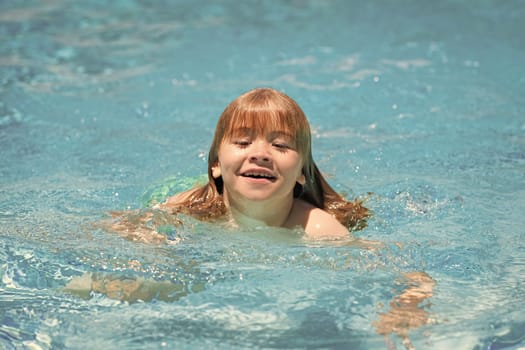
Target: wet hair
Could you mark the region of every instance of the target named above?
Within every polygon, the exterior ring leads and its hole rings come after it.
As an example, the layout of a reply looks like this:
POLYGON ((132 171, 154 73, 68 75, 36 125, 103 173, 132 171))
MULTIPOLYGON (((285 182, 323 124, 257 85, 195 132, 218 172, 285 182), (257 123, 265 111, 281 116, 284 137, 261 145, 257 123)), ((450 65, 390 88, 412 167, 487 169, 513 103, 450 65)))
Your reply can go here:
POLYGON ((283 93, 271 88, 256 88, 239 96, 226 107, 218 121, 208 157, 208 183, 189 191, 180 202, 170 205, 174 210, 190 215, 202 220, 208 220, 221 217, 227 213, 227 208, 223 199, 223 184, 222 177, 214 178, 212 174, 212 168, 218 161, 218 154, 221 143, 235 136, 236 131, 246 129, 253 130, 259 135, 269 131, 287 132, 292 137, 295 149, 302 156, 303 164, 302 172, 306 180, 304 185, 296 184, 294 191, 294 197, 299 198, 334 215, 342 224, 351 229, 359 229, 366 226, 366 219, 369 215, 368 209, 363 206, 360 200, 349 201, 335 191, 326 181, 313 160, 311 145, 311 133, 309 123, 303 111, 293 99, 283 93))

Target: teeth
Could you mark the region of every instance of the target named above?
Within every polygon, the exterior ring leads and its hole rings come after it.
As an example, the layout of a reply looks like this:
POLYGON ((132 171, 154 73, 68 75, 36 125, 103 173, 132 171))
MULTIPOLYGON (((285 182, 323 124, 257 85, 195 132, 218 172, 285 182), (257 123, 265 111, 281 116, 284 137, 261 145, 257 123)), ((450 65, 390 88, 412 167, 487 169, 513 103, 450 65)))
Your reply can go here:
POLYGON ((275 177, 269 174, 261 173, 245 173, 244 176, 255 177, 271 178, 273 178, 275 177))

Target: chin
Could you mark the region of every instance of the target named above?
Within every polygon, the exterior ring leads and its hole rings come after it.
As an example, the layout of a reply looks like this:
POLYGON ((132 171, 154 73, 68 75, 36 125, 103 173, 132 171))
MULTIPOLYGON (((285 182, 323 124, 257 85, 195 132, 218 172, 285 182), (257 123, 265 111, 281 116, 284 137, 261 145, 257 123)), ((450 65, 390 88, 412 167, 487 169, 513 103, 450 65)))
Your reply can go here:
POLYGON ((256 201, 258 202, 270 200, 276 198, 276 194, 274 191, 270 191, 268 189, 264 190, 253 191, 247 191, 239 192, 239 195, 246 200, 252 201, 256 201))
POLYGON ((263 202, 270 199, 271 197, 266 194, 256 195, 258 194, 249 194, 247 195, 243 195, 243 197, 245 200, 257 202, 263 202))

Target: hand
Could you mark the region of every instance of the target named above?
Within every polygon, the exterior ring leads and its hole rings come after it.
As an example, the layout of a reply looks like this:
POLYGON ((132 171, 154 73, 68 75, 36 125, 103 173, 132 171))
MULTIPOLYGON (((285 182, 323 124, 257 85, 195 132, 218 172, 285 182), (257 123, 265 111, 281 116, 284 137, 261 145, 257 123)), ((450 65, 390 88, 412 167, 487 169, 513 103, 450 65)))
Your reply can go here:
POLYGON ((178 243, 181 239, 175 236, 176 232, 176 228, 182 225, 181 221, 171 214, 159 209, 145 209, 147 210, 125 211, 116 211, 110 212, 112 219, 102 223, 102 226, 109 231, 114 232, 129 240, 145 243, 178 243))

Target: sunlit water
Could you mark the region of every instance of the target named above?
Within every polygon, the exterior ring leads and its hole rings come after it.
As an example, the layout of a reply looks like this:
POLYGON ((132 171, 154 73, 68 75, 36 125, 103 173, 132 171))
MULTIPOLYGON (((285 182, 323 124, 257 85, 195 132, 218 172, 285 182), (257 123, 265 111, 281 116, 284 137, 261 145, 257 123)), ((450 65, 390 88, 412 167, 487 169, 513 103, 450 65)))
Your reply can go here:
MULTIPOLYGON (((160 1, 154 2, 124 1, 2 1, 0 12, 0 348, 13 349, 303 348, 386 349, 383 336, 377 334, 372 324, 404 286, 397 281, 404 272, 425 271, 437 282, 428 310, 435 322, 409 332, 416 349, 519 349, 525 347, 525 119, 524 115, 525 9, 523 1, 285 1, 160 1), (383 249, 369 250, 349 245, 312 244, 271 229, 251 232, 233 231, 189 220, 177 233, 182 242, 151 245, 131 242, 93 226, 110 210, 142 207, 145 191, 174 178, 194 178, 206 172, 206 155, 217 118, 226 104, 240 93, 257 86, 275 86, 296 99, 308 115, 314 130, 314 156, 336 189, 364 199, 374 213, 368 227, 354 236, 385 243, 383 249), (189 291, 176 302, 122 303, 97 294, 87 301, 62 291, 68 281, 89 271, 146 277, 181 284, 189 291)), ((391 340, 401 349, 401 341, 394 336, 391 340)))

